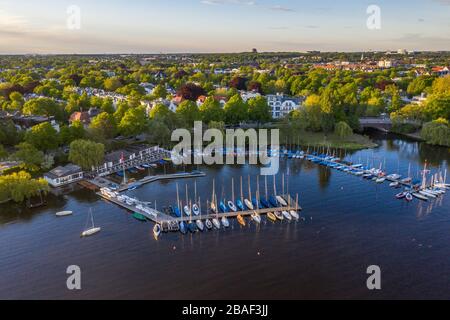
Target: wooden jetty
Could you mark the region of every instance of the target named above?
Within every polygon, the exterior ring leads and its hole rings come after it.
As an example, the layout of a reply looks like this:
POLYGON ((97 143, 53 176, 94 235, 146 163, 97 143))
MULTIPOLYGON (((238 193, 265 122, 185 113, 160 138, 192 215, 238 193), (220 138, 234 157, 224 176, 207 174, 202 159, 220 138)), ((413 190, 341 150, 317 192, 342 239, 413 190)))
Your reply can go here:
POLYGON ((150 213, 136 208, 135 206, 129 205, 113 197, 109 197, 99 192, 96 194, 104 199, 117 205, 129 211, 141 214, 151 221, 157 224, 170 224, 174 222, 189 221, 212 219, 216 218, 219 219, 223 217, 232 218, 240 215, 244 217, 250 216, 256 212, 260 215, 264 215, 270 212, 295 211, 303 210, 289 195, 284 195, 283 197, 291 205, 274 208, 269 208, 223 213, 214 213, 210 212, 202 214, 198 216, 190 216, 176 217, 168 215, 155 209, 149 208, 150 213))

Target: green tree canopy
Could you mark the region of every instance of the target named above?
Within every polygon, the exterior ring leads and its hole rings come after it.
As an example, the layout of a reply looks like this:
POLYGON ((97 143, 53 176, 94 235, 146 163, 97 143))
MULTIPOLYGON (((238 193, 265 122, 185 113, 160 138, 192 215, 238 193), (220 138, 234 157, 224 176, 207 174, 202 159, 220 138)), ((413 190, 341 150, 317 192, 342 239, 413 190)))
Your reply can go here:
POLYGON ((125 136, 132 136, 140 134, 146 131, 147 123, 147 118, 146 114, 145 109, 141 107, 132 108, 127 111, 121 120, 118 126, 118 129, 121 134, 125 136))
POLYGON ((249 99, 248 103, 248 107, 249 119, 253 121, 261 122, 262 123, 270 121, 272 117, 271 112, 270 106, 268 104, 266 99, 262 96, 258 96, 258 97, 250 99, 249 99))
POLYGON ((226 123, 231 124, 239 124, 239 123, 247 120, 248 114, 248 104, 244 102, 239 94, 237 94, 232 97, 229 100, 225 105, 224 108, 226 123))
POLYGON ((220 103, 213 97, 208 97, 200 107, 199 110, 200 110, 201 118, 204 123, 209 123, 212 121, 223 121, 224 119, 224 111, 220 103))
POLYGON ((73 141, 70 145, 69 160, 70 161, 82 167, 85 170, 89 170, 93 167, 101 165, 104 161, 105 149, 104 145, 100 143, 96 143, 92 141, 83 139, 73 141))
POLYGON ((40 124, 33 126, 30 131, 27 132, 25 136, 25 141, 31 144, 40 150, 45 151, 52 150, 57 148, 59 143, 59 137, 57 132, 48 121, 40 124))
POLYGON ((39 170, 42 165, 44 161, 44 153, 36 148, 31 144, 26 142, 23 142, 16 146, 17 151, 13 154, 12 158, 23 162, 22 167, 30 172, 34 172, 39 170))
POLYGON ((58 103, 53 99, 44 97, 41 97, 36 99, 32 99, 26 102, 23 106, 23 113, 29 115, 39 115, 49 117, 53 116, 59 120, 64 120, 64 108, 58 103))
POLYGON ((197 105, 194 101, 186 100, 185 99, 177 108, 176 113, 180 118, 187 126, 192 127, 195 121, 201 120, 201 115, 199 109, 197 105))
POLYGON ((102 141, 113 138, 117 132, 117 127, 114 116, 105 112, 103 112, 94 118, 93 118, 90 124, 89 129, 90 132, 96 141, 102 141))
POLYGON ((342 138, 346 138, 352 135, 353 134, 353 130, 352 129, 346 122, 342 121, 340 122, 338 122, 335 126, 335 132, 338 137, 342 138))

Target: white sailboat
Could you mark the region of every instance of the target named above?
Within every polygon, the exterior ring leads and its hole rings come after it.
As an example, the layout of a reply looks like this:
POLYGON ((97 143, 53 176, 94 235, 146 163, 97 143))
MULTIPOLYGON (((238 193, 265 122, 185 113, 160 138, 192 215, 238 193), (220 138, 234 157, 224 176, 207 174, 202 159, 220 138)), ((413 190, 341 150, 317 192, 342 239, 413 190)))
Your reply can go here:
POLYGON ((81 233, 81 237, 85 237, 93 235, 101 231, 101 228, 99 227, 95 227, 93 217, 92 210, 89 211, 88 220, 86 226, 86 228, 89 220, 89 215, 90 217, 91 223, 91 227, 88 229, 84 228, 86 229, 81 233))

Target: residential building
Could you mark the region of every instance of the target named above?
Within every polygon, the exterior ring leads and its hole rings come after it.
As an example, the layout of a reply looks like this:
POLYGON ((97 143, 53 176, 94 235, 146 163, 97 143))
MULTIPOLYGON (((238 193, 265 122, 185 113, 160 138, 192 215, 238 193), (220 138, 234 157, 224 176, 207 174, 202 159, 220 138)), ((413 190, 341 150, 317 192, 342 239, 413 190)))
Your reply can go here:
POLYGON ((266 95, 267 100, 272 112, 272 118, 277 119, 282 118, 286 116, 291 112, 300 108, 304 100, 304 98, 297 97, 293 97, 278 93, 275 95, 266 95))
POLYGON ((69 164, 63 167, 59 166, 44 175, 44 179, 49 183, 49 185, 56 188, 62 186, 79 181, 83 179, 83 173, 82 169, 78 166, 73 164, 69 164))

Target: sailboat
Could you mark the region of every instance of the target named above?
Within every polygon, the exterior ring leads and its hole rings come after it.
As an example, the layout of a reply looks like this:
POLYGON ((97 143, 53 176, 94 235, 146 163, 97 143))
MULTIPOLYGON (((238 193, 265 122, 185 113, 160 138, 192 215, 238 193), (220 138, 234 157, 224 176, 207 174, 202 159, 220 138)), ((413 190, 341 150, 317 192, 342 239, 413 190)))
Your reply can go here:
POLYGON ((243 190, 242 179, 242 175, 240 178, 240 193, 241 197, 236 202, 236 204, 240 211, 244 211, 243 196, 243 190))
POLYGON ((267 215, 268 219, 274 222, 278 221, 277 220, 277 218, 272 212, 268 212, 267 215))
POLYGON ((274 214, 277 219, 281 221, 285 220, 284 219, 284 217, 282 213, 278 211, 275 211, 274 214))
POLYGON ((299 220, 300 216, 299 218, 298 209, 298 195, 297 193, 296 200, 296 210, 292 210, 289 212, 292 217, 296 220, 299 220))
MULTIPOLYGON (((177 201, 177 205, 176 205, 174 210, 176 215, 180 217, 181 218, 183 218, 183 212, 184 211, 180 210, 181 205, 179 197, 179 193, 178 182, 176 185, 177 201)), ((187 232, 187 226, 185 222, 184 221, 180 221, 179 225, 179 229, 182 234, 186 234, 187 232)))
MULTIPOLYGON (((198 214, 195 215, 200 215, 200 219, 198 219, 196 220, 196 224, 199 230, 203 232, 204 230, 204 226, 205 228, 204 224, 201 219, 201 212, 200 208, 197 207, 198 211, 198 214)), ((200 197, 199 199, 199 203, 201 203, 200 197)))
MULTIPOLYGON (((215 200, 216 202, 215 187, 215 180, 213 180, 213 189, 211 205, 211 211, 217 215, 218 213, 217 206, 215 200)), ((212 220, 212 222, 214 226, 216 229, 220 229, 220 223, 216 216, 212 220)))
MULTIPOLYGON (((287 202, 281 197, 282 196, 276 195, 276 198, 279 203, 283 206, 287 206, 287 202)), ((282 192, 284 195, 284 173, 282 176, 282 192)))
POLYGON ((248 209, 250 210, 254 210, 254 207, 250 199, 251 199, 251 191, 250 180, 250 176, 248 176, 248 181, 249 193, 248 197, 249 197, 248 199, 244 199, 244 202, 248 209))
MULTIPOLYGON (((226 216, 222 216, 221 221, 222 225, 226 228, 230 226, 230 224, 226 216)), ((227 213, 228 211, 227 207, 224 203, 225 199, 224 201, 221 201, 219 205, 220 210, 224 213, 227 213)), ((224 197, 224 192, 223 183, 222 186, 222 200, 224 197)))
POLYGON ((183 208, 183 210, 186 215, 186 216, 190 216, 191 214, 191 209, 189 205, 188 206, 189 201, 188 196, 188 187, 186 183, 186 204, 183 208))
MULTIPOLYGON (((251 215, 252 220, 259 224, 260 222, 261 224, 261 218, 257 211, 254 211, 251 215)), ((259 198, 259 192, 257 191, 256 193, 256 197, 259 198)), ((259 209, 258 204, 256 208, 257 210, 259 209)))
POLYGON ((237 212, 237 208, 235 204, 234 205, 235 200, 234 195, 234 178, 232 178, 232 200, 227 203, 229 208, 234 212, 237 212))
MULTIPOLYGON (((192 207, 192 211, 195 216, 198 216, 200 214, 200 210, 198 205, 195 202, 192 207)), ((197 185, 195 180, 194 185, 194 190, 195 188, 194 196, 194 200, 197 200, 197 185)))
MULTIPOLYGON (((90 209, 88 217, 88 221, 89 221, 89 215, 90 217, 91 222, 91 226, 89 229, 85 229, 81 234, 81 237, 85 237, 93 235, 101 231, 101 228, 99 227, 95 227, 94 223, 92 210, 90 209)), ((86 224, 86 228, 88 223, 88 222, 86 224)))

